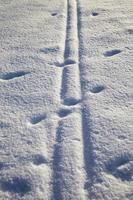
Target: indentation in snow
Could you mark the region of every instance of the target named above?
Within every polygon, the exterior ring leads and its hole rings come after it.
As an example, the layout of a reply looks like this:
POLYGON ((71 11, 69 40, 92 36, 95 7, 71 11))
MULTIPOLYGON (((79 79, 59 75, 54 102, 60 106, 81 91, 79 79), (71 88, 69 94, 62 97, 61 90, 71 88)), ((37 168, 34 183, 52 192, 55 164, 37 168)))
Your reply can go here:
POLYGON ((37 124, 43 120, 47 119, 46 118, 46 115, 44 113, 43 115, 39 114, 41 115, 36 115, 31 118, 31 124, 33 124, 33 125, 37 124))
POLYGON ((59 117, 63 118, 64 117, 65 117, 73 112, 69 109, 60 109, 58 113, 59 117))
POLYGON ((92 16, 96 16, 100 14, 97 12, 92 12, 91 14, 92 16))
POLYGON ((107 51, 103 54, 105 57, 109 57, 113 56, 122 52, 122 51, 118 49, 113 49, 115 50, 107 51))
POLYGON ((58 14, 54 12, 55 13, 50 14, 53 16, 56 16, 58 14))
POLYGON ((131 181, 133 178, 133 159, 126 155, 122 155, 124 156, 117 157, 113 160, 110 161, 107 165, 107 169, 111 174, 117 178, 121 179, 123 181, 131 181))
POLYGON ((129 34, 133 34, 133 29, 129 29, 127 30, 129 34))
POLYGON ((94 87, 90 90, 92 93, 99 93, 105 89, 105 86, 99 85, 94 87))
POLYGON ((74 60, 70 59, 66 59, 64 63, 64 65, 68 65, 75 64, 77 62, 74 60))
POLYGON ((12 193, 17 193, 21 196, 23 196, 30 191, 31 191, 31 185, 29 181, 23 178, 17 177, 15 177, 9 180, 5 181, 3 181, 1 182, 1 186, 3 191, 8 191, 12 193))
POLYGON ((32 158, 33 164, 38 165, 44 164, 47 163, 47 162, 44 156, 40 154, 35 154, 37 155, 33 155, 32 158))
POLYGON ((68 98, 64 99, 64 104, 70 106, 76 105, 76 104, 80 103, 80 100, 79 99, 71 98, 68 98))
POLYGON ((30 73, 31 72, 19 71, 15 71, 17 72, 13 72, 5 73, 1 75, 0 74, 0 79, 4 80, 8 80, 20 77, 25 76, 25 75, 30 73))

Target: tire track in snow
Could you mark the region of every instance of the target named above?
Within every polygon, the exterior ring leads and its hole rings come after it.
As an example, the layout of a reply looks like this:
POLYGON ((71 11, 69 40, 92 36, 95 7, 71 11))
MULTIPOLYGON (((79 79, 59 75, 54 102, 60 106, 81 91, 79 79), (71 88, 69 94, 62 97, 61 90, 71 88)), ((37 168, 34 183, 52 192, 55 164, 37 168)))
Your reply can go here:
MULTIPOLYGON (((81 109, 77 109, 76 113, 73 113, 60 120, 58 126, 56 134, 56 143, 54 148, 53 161, 53 180, 54 178, 53 185, 53 199, 57 200, 64 199, 86 199, 86 194, 84 189, 85 179, 84 161, 83 144, 82 122, 82 118, 81 109)), ((79 60, 78 31, 77 4, 76 0, 67 0, 67 16, 66 31, 66 35, 64 55, 64 62, 63 66, 62 79, 61 98, 64 105, 71 106, 75 106, 80 102, 81 98, 80 76, 79 69, 79 60)))

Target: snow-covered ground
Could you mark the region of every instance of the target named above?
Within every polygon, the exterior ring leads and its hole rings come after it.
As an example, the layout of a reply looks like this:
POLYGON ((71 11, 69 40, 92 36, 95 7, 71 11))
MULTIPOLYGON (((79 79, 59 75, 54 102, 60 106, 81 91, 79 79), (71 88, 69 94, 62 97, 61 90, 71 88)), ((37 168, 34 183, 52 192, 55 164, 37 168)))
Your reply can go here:
POLYGON ((133 0, 92 0, 0 0, 0 200, 133 200, 133 88, 133 0))

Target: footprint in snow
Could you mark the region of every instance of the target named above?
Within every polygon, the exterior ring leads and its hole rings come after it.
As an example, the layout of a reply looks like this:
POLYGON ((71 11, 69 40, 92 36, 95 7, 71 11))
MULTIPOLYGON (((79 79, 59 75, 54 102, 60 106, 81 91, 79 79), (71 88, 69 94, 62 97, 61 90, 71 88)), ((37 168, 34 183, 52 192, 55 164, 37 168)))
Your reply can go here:
POLYGON ((102 92, 105 88, 106 87, 102 85, 98 85, 94 87, 89 90, 93 93, 98 93, 102 92))
POLYGON ((3 80, 8 81, 6 80, 11 80, 12 79, 21 77, 26 75, 30 73, 31 72, 21 71, 16 71, 17 72, 2 73, 4 74, 0 75, 0 79, 3 80))
POLYGON ((73 112, 69 109, 60 109, 58 113, 58 116, 61 118, 63 118, 67 116, 73 112))
POLYGON ((127 31, 129 34, 133 34, 133 29, 127 29, 127 31))
POLYGON ((55 16, 58 14, 55 12, 50 15, 55 16))
POLYGON ((91 15, 94 16, 98 16, 100 14, 97 12, 92 12, 91 15))
POLYGON ((26 194, 31 191, 31 184, 28 179, 17 177, 12 177, 14 178, 10 178, 9 180, 2 180, 0 181, 1 185, 1 189, 6 192, 7 190, 7 192, 16 193, 20 195, 21 197, 25 195, 26 194))
POLYGON ((114 49, 114 50, 107 51, 103 54, 105 57, 109 57, 114 56, 117 54, 121 53, 122 51, 118 49, 114 49))
POLYGON ((122 180, 123 181, 132 181, 133 179, 133 159, 132 159, 129 157, 125 155, 119 157, 117 157, 113 160, 109 161, 108 165, 107 163, 107 168, 108 172, 112 174, 113 176, 122 180))
POLYGON ((35 125, 46 119, 46 115, 44 114, 40 115, 42 114, 38 115, 36 115, 31 117, 30 123, 33 125, 35 125))
POLYGON ((44 164, 48 163, 47 162, 47 161, 43 155, 40 154, 36 154, 32 156, 32 160, 33 164, 38 166, 44 164))

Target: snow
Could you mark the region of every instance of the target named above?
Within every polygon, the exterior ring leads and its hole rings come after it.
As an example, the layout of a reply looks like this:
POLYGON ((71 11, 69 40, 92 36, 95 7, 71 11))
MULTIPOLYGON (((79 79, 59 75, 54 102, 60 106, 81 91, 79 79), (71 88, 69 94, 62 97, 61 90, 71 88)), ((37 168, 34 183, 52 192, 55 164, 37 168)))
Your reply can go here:
POLYGON ((132 71, 133 59, 133 4, 132 0, 109 0, 44 0, 0 0, 0 200, 70 200, 133 200, 133 137, 132 133, 133 127, 133 117, 132 113, 133 107, 132 71))

